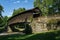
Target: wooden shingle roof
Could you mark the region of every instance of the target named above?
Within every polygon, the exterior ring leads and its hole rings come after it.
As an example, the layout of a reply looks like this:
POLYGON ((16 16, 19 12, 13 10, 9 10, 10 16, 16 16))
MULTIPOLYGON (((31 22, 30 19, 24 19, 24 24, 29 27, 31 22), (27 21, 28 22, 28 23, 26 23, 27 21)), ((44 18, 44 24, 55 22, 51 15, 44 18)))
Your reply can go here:
MULTIPOLYGON (((16 14, 18 15, 15 15, 9 18, 8 21, 15 17, 20 15, 23 14, 24 14, 28 12, 36 12, 33 10, 38 9, 40 8, 37 7, 29 10, 27 10, 26 11, 16 14)), ((40 10, 39 10, 40 12, 42 11, 40 10)))

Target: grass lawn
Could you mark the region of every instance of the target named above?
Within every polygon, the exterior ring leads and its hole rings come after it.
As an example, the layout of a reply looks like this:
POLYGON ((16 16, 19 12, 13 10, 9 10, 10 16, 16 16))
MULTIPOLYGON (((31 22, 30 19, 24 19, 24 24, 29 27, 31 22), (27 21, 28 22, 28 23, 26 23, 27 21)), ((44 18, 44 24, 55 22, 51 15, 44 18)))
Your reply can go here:
POLYGON ((54 31, 42 33, 35 34, 25 35, 18 35, 20 34, 13 35, 1 36, 0 35, 0 40, 60 40, 60 30, 56 31, 54 31))

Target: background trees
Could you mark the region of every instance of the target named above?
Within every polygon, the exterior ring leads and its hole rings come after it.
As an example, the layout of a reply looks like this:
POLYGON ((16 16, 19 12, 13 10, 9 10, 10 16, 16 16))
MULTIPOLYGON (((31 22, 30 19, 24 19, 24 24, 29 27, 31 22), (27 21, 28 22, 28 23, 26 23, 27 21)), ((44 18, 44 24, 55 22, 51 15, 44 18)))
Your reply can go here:
POLYGON ((20 8, 16 10, 14 9, 12 16, 13 16, 26 10, 25 8, 20 8))
POLYGON ((4 11, 3 8, 3 7, 4 6, 0 5, 0 17, 4 17, 2 16, 2 12, 4 11))
POLYGON ((1 26, 3 21, 2 16, 3 8, 0 4, 0 28, 1 26))
POLYGON ((4 6, 0 5, 0 27, 4 27, 7 23, 8 18, 9 17, 5 16, 3 18, 2 13, 4 10, 3 11, 3 7, 4 6))
POLYGON ((0 20, 0 27, 5 27, 7 24, 8 17, 6 16, 1 19, 0 20))
POLYGON ((2 13, 4 10, 3 11, 3 6, 0 5, 0 33, 3 32, 5 32, 7 24, 8 17, 6 16, 4 16, 3 18, 2 13))
POLYGON ((34 7, 39 7, 41 9, 42 13, 42 15, 46 16, 49 15, 53 15, 57 13, 58 15, 60 12, 60 7, 59 3, 60 5, 60 0, 35 0, 34 3, 34 7))

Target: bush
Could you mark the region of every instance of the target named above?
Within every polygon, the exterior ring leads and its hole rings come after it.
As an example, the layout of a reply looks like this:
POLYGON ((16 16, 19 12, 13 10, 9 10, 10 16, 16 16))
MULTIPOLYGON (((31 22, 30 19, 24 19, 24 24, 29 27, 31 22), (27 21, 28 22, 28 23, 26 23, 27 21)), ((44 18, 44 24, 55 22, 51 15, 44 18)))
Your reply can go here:
POLYGON ((55 19, 50 19, 52 20, 48 20, 47 27, 48 30, 55 29, 53 30, 57 29, 57 21, 59 20, 55 19))

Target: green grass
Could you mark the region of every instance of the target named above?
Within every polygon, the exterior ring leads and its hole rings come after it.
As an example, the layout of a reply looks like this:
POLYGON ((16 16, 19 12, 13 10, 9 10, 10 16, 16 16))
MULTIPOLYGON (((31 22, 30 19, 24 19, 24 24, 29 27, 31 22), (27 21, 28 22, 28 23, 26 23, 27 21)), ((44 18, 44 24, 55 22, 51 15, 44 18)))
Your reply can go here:
POLYGON ((0 40, 60 40, 60 30, 56 31, 54 31, 42 33, 35 34, 25 35, 18 35, 20 34, 13 35, 1 36, 0 35, 0 40))

